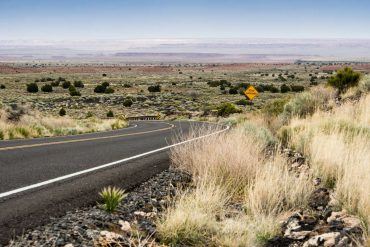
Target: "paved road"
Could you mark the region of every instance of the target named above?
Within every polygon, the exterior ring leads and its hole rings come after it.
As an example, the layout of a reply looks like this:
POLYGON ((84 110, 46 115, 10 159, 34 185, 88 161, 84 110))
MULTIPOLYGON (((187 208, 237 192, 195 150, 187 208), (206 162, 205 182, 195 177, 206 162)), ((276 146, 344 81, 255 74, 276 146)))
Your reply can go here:
POLYGON ((173 143, 175 138, 180 132, 186 133, 192 128, 204 124, 198 123, 178 122, 139 121, 131 123, 129 128, 114 131, 79 135, 75 136, 46 138, 23 140, 0 141, 0 245, 3 244, 16 234, 20 234, 25 229, 47 222, 51 216, 59 216, 71 209, 90 205, 96 202, 98 193, 101 188, 108 185, 115 185, 125 188, 130 188, 146 180, 150 177, 168 167, 168 149, 150 152, 167 146, 173 143))

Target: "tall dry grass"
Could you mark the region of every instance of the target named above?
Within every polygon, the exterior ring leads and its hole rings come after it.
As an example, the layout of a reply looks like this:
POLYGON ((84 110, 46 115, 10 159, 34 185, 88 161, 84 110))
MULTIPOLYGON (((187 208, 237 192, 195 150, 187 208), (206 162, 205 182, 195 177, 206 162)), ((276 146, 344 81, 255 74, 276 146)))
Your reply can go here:
POLYGON ((175 167, 193 175, 195 189, 180 193, 173 206, 169 208, 165 215, 158 223, 158 230, 162 240, 167 244, 199 245, 218 246, 256 246, 264 243, 278 232, 278 220, 285 212, 299 208, 307 204, 307 199, 312 187, 308 177, 298 177, 288 171, 287 160, 276 152, 276 140, 267 128, 263 127, 260 118, 237 125, 234 129, 226 133, 199 140, 175 147, 171 153, 171 158, 175 167), (234 209, 239 206, 239 210, 234 209))
POLYGON ((313 116, 303 119, 293 119, 291 123, 285 130, 289 140, 288 143, 304 153, 310 158, 311 169, 314 176, 321 177, 326 185, 333 188, 338 206, 346 209, 351 212, 360 216, 364 221, 365 225, 369 226, 370 222, 370 111, 370 95, 366 95, 356 102, 348 102, 335 108, 329 112, 318 111, 313 116))
POLYGON ((14 120, 8 119, 8 113, 5 109, 0 109, 0 140, 13 139, 31 138, 52 136, 71 135, 101 131, 106 131, 125 127, 129 124, 123 119, 108 119, 104 120, 95 118, 81 119, 73 119, 67 116, 61 117, 47 116, 43 116, 37 112, 28 112, 20 116, 19 119, 14 120))

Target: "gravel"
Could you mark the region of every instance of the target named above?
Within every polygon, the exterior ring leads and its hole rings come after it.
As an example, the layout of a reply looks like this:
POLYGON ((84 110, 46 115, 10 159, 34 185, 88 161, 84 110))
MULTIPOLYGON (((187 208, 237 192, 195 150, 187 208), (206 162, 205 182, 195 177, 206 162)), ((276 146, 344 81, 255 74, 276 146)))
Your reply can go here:
POLYGON ((140 241, 141 246, 154 241, 155 233, 155 221, 158 215, 170 204, 171 198, 176 195, 177 189, 186 186, 190 183, 191 179, 189 175, 176 170, 170 169, 159 174, 137 187, 130 191, 115 212, 111 214, 107 213, 99 207, 99 205, 87 208, 78 209, 72 212, 67 212, 62 218, 51 218, 51 223, 26 231, 23 235, 18 237, 10 242, 9 246, 64 246, 68 247, 77 246, 110 246, 109 244, 120 246, 137 246, 140 241))

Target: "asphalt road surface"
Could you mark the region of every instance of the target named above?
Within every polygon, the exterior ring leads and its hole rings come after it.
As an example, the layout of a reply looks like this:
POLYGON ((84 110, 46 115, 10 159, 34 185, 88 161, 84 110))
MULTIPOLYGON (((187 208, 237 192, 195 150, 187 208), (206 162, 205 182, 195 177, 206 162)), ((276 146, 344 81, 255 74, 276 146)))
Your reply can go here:
POLYGON ((63 215, 66 211, 94 204, 98 198, 98 193, 103 186, 114 185, 128 189, 144 181, 167 168, 169 164, 168 151, 168 146, 174 144, 177 136, 188 133, 190 129, 199 127, 204 123, 147 121, 131 122, 130 127, 120 130, 63 137, 56 137, 21 140, 0 141, 0 245, 8 242, 10 238, 20 234, 26 229, 49 222, 51 216, 55 217, 63 215))

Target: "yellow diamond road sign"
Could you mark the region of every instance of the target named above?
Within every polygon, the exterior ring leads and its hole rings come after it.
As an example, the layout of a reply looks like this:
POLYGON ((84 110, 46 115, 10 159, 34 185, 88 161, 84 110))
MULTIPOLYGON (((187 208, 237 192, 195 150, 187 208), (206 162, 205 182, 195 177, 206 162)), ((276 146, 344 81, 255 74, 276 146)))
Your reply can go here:
POLYGON ((244 93, 247 97, 248 99, 253 100, 257 95, 258 97, 258 92, 253 86, 249 86, 244 92, 244 93))

